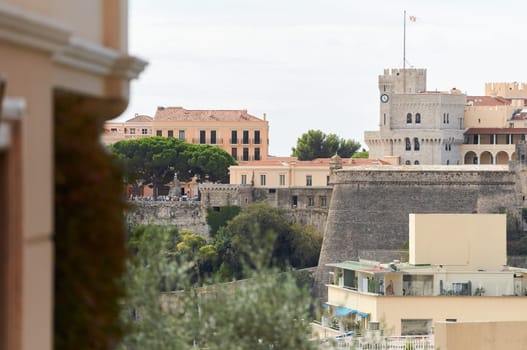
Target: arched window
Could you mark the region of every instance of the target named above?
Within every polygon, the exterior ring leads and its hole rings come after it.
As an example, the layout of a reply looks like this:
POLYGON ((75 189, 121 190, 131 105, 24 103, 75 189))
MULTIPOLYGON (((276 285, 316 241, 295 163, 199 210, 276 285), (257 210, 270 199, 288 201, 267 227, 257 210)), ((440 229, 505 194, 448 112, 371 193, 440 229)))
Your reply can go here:
POLYGON ((446 165, 449 165, 450 163, 449 159, 448 161, 447 159, 446 165))
POLYGON ((407 151, 411 151, 411 143, 410 138, 406 137, 408 138, 405 138, 405 150, 407 151))
POLYGON ((443 123, 446 123, 446 113, 443 113, 443 123))
POLYGON ((445 151, 448 151, 448 146, 449 145, 445 144, 445 151))
POLYGON ((447 116, 447 123, 449 123, 449 114, 448 112, 446 118, 447 116))
POLYGON ((414 138, 414 149, 415 151, 419 151, 420 149, 420 144, 418 138, 416 138, 418 137, 414 138))
POLYGON ((414 163, 414 165, 419 165, 420 163, 417 159, 414 163))
POLYGON ((405 163, 405 165, 411 165, 411 163, 408 159, 405 163))
POLYGON ((412 114, 410 113, 408 113, 406 119, 407 124, 411 124, 412 122, 412 114))
POLYGON ((421 122, 421 117, 420 113, 416 113, 415 116, 415 122, 416 124, 420 124, 421 122))

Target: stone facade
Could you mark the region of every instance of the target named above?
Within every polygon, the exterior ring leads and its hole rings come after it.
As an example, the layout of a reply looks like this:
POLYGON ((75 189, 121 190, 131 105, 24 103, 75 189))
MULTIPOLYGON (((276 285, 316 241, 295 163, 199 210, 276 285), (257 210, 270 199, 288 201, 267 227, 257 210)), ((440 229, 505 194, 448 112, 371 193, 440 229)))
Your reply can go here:
POLYGON ((165 202, 159 201, 151 202, 135 201, 131 203, 130 208, 127 213, 127 224, 131 226, 153 224, 167 226, 174 226, 180 229, 188 229, 203 236, 208 236, 209 230, 206 220, 206 208, 202 206, 200 202, 193 202, 189 201, 185 202, 165 202))
POLYGON ((426 91, 426 69, 386 69, 383 75, 379 76, 380 107, 379 124, 379 131, 365 131, 365 141, 369 148, 370 159, 392 159, 395 164, 417 165, 422 164, 460 164, 460 146, 463 142, 463 125, 464 107, 466 103, 466 96, 456 89, 446 92, 426 91))

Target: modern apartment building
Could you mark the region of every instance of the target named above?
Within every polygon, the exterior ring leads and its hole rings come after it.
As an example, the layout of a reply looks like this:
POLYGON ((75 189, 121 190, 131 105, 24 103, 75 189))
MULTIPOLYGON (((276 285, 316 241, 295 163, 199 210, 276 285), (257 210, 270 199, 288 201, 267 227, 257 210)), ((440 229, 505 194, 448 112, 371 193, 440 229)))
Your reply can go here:
POLYGON ((394 261, 383 264, 371 261, 350 261, 328 264, 333 270, 330 275, 327 304, 339 320, 359 320, 364 327, 370 322, 381 324, 386 335, 424 335, 433 333, 434 323, 440 321, 479 322, 483 321, 502 322, 526 322, 527 317, 523 311, 527 306, 527 270, 506 266, 506 216, 502 214, 410 214, 409 237, 409 263, 394 261))
POLYGON ((129 80, 135 77, 144 69, 146 62, 128 55, 127 41, 128 19, 126 0, 62 0, 46 1, 0 0, 0 349, 18 350, 25 349, 49 350, 53 348, 53 327, 54 251, 56 240, 54 222, 55 175, 54 170, 54 142, 75 144, 77 135, 55 135, 54 130, 57 114, 96 131, 99 118, 116 116, 124 111, 128 102, 129 80))
POLYGON ((113 121, 105 123, 105 129, 102 139, 102 143, 109 144, 125 139, 131 139, 149 136, 174 137, 190 143, 216 145, 232 155, 238 161, 256 161, 266 159, 268 155, 269 137, 269 127, 265 113, 262 120, 250 114, 245 110, 188 110, 181 107, 158 107, 154 117, 138 115, 124 122, 117 122, 113 121))

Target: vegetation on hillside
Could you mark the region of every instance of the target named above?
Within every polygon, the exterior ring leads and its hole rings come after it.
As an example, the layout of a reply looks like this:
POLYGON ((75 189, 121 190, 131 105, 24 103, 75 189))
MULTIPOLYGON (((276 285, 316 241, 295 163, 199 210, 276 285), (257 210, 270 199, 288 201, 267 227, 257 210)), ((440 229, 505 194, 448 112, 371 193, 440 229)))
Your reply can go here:
POLYGON ((360 147, 360 143, 350 139, 347 140, 339 137, 335 134, 326 134, 319 130, 310 130, 297 139, 296 147, 292 148, 292 155, 298 157, 299 160, 311 160, 317 158, 329 158, 337 154, 343 158, 350 158, 360 147))
POLYGON ((128 264, 128 272, 124 281, 128 294, 122 305, 122 318, 130 330, 118 347, 117 350, 140 349, 192 349, 196 348, 221 349, 314 349, 315 344, 310 341, 308 318, 311 302, 307 291, 299 288, 291 276, 273 269, 267 270, 261 266, 247 274, 252 279, 237 283, 217 284, 205 288, 195 289, 188 277, 194 273, 195 265, 199 265, 198 259, 190 259, 185 262, 176 257, 181 253, 179 236, 174 240, 175 229, 149 226, 137 228, 129 240, 133 254, 128 264), (160 291, 175 290, 179 292, 166 294, 160 299, 160 291))

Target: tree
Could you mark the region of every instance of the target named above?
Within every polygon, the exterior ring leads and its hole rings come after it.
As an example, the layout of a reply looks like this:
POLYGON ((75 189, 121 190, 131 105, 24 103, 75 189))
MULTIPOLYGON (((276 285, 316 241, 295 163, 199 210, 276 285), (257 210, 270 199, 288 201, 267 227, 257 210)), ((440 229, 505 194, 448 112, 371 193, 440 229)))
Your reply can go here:
POLYGON ((308 320, 308 314, 311 304, 307 291, 297 287, 292 276, 273 270, 262 270, 251 275, 251 279, 237 284, 218 284, 196 291, 188 282, 188 265, 180 264, 170 258, 173 242, 170 231, 159 227, 146 227, 141 234, 135 236, 130 243, 134 253, 128 264, 128 272, 124 281, 127 292, 127 297, 122 304, 122 319, 127 323, 129 332, 118 346, 117 350, 142 349, 179 349, 188 350, 197 348, 242 350, 247 349, 315 349, 315 344, 309 341, 310 336, 308 320), (175 284, 179 291, 160 297, 160 293, 167 280, 175 284))
POLYGON ((228 181, 228 167, 237 164, 230 154, 217 147, 206 145, 194 145, 174 138, 152 137, 139 138, 141 139, 123 140, 110 146, 110 150, 123 165, 125 170, 124 182, 133 186, 135 191, 139 193, 139 187, 148 184, 152 184, 154 191, 154 196, 157 196, 157 191, 160 186, 167 183, 173 179, 174 172, 178 172, 178 178, 183 181, 189 181, 195 174, 203 180, 208 179, 212 181, 228 181))
POLYGON ((310 267, 317 266, 323 237, 321 233, 316 230, 314 226, 310 225, 301 225, 296 223, 291 225, 292 245, 291 265, 297 267, 310 267))
POLYGON ((339 138, 336 134, 326 134, 319 130, 310 130, 297 139, 297 145, 292 150, 292 154, 300 160, 311 160, 317 158, 329 158, 336 154, 344 158, 350 158, 360 147, 360 143, 353 140, 347 140, 343 138, 339 138))
POLYGON ((363 148, 362 151, 358 152, 358 151, 353 154, 352 158, 361 158, 368 159, 369 157, 369 152, 367 151, 363 148))

